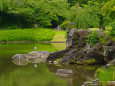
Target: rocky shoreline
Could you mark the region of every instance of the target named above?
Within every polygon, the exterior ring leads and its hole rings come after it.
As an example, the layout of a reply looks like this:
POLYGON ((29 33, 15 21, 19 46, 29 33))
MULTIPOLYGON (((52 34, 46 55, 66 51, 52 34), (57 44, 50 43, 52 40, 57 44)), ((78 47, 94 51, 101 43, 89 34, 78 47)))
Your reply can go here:
POLYGON ((20 56, 20 59, 25 59, 29 62, 34 61, 39 63, 40 62, 44 62, 58 64, 74 64, 85 65, 83 64, 90 65, 94 64, 109 63, 109 62, 112 63, 108 65, 112 65, 115 64, 115 52, 114 54, 115 50, 115 42, 109 39, 102 30, 98 30, 97 33, 98 31, 98 37, 100 38, 104 38, 106 41, 107 42, 103 44, 101 41, 96 42, 91 48, 90 45, 88 41, 87 42, 88 38, 88 34, 89 36, 92 32, 93 31, 86 30, 82 30, 78 31, 77 29, 72 29, 69 33, 67 38, 66 45, 66 49, 64 50, 59 51, 51 53, 46 51, 34 51, 30 52, 27 54, 18 54, 12 57, 15 63, 15 60, 19 59, 20 56))
POLYGON ((86 64, 90 65, 93 64, 107 63, 111 61, 112 61, 111 64, 114 63, 115 53, 114 55, 115 49, 115 42, 110 40, 109 41, 109 36, 108 38, 102 30, 100 30, 98 31, 98 35, 99 39, 101 37, 105 39, 106 41, 106 43, 104 44, 100 41, 96 42, 91 48, 89 42, 87 42, 88 38, 87 38, 91 33, 92 32, 88 30, 84 30, 78 31, 77 29, 73 29, 69 32, 68 37, 68 38, 66 42, 66 48, 65 50, 52 53, 50 53, 47 59, 47 62, 51 62, 53 63, 56 59, 60 59, 60 63, 65 64, 71 63, 83 65, 86 64))
MULTIPOLYGON (((106 65, 105 67, 111 66, 115 65, 115 42, 109 39, 102 30, 97 31, 98 33, 98 38, 104 38, 106 40, 104 44, 100 40, 98 41, 91 47, 89 41, 87 41, 88 39, 88 37, 92 32, 88 30, 84 30, 78 31, 77 29, 73 29, 69 32, 68 37, 66 43, 66 49, 64 50, 59 51, 50 53, 51 52, 45 51, 34 51, 30 52, 27 54, 17 54, 12 57, 12 62, 17 65, 27 65, 29 63, 34 63, 34 64, 38 63, 45 62, 49 64, 70 64, 87 65, 97 65, 105 63, 106 65)), ((72 70, 66 69, 57 69, 56 74, 57 76, 64 77, 69 77, 74 76, 74 72, 72 70)), ((95 82, 94 83, 94 79, 92 82, 84 82, 84 85, 82 86, 100 86, 99 80, 97 78, 95 82)), ((114 84, 115 83, 110 81, 108 84, 114 84)), ((115 85, 111 85, 113 86, 115 85)))

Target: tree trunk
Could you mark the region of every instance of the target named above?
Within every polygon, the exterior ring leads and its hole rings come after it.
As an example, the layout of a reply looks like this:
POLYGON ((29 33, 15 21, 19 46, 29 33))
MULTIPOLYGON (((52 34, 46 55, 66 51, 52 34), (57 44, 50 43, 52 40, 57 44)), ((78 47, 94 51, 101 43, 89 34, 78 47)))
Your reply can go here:
POLYGON ((34 28, 37 29, 38 29, 38 25, 39 24, 35 23, 34 28))
POLYGON ((99 29, 101 29, 105 30, 105 27, 103 21, 103 17, 100 13, 100 20, 99 29))

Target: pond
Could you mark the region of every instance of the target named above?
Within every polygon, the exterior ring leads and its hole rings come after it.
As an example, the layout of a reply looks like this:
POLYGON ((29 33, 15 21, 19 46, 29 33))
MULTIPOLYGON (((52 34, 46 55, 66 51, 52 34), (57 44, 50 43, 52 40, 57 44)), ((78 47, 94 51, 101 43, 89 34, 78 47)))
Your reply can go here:
POLYGON ((32 49, 36 46, 38 51, 47 51, 52 52, 65 49, 66 45, 63 43, 64 44, 58 43, 54 43, 56 44, 0 44, 0 86, 81 86, 85 81, 90 80, 94 78, 94 74, 98 66, 86 66, 68 65, 58 65, 42 63, 34 64, 30 64, 23 66, 19 66, 12 63, 12 56, 16 54, 19 54, 26 53, 34 50, 32 49), (56 73, 58 69, 65 69, 70 70, 74 72, 74 76, 62 76, 56 75, 56 73), (35 64, 36 66, 36 67, 34 66, 35 64))

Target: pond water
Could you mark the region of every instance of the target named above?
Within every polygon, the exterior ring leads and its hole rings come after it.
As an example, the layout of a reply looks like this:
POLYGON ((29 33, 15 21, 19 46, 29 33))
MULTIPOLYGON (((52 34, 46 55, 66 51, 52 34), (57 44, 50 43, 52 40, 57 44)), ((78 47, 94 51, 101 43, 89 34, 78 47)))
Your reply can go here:
POLYGON ((94 74, 98 66, 84 66, 66 65, 58 65, 42 63, 34 64, 30 64, 23 66, 19 66, 12 63, 12 56, 16 54, 19 54, 26 53, 34 50, 32 49, 36 46, 38 51, 49 51, 51 52, 60 50, 65 49, 66 45, 64 43, 62 44, 0 44, 0 86, 81 86, 85 81, 90 80, 94 78, 94 74), (62 76, 56 75, 56 73, 58 69, 66 69, 70 70, 74 72, 74 76, 62 76), (36 67, 34 66, 35 64, 36 66, 36 67))

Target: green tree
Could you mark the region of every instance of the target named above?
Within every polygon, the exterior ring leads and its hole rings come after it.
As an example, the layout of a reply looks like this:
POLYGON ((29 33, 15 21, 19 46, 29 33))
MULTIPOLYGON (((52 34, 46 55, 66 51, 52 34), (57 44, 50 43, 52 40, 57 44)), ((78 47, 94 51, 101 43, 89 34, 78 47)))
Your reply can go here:
POLYGON ((92 1, 88 1, 88 4, 83 4, 81 7, 79 4, 75 4, 77 5, 71 7, 70 10, 70 17, 67 19, 70 20, 72 22, 76 23, 77 28, 80 29, 85 29, 91 27, 99 27, 100 21, 100 15, 99 17, 100 11, 100 4, 97 2, 92 1))
POLYGON ((106 22, 108 22, 106 24, 111 26, 112 27, 111 34, 114 35, 115 35, 115 0, 111 0, 106 3, 104 5, 101 10, 102 10, 103 14, 106 18, 106 22))
POLYGON ((109 18, 114 19, 115 19, 115 0, 111 0, 107 2, 107 4, 106 2, 102 8, 103 15, 109 18))
POLYGON ((64 20, 67 15, 68 14, 66 14, 69 8, 69 6, 67 2, 67 0, 2 0, 0 4, 1 11, 0 9, 0 11, 3 12, 3 11, 7 14, 12 15, 18 20, 15 20, 19 22, 18 23, 21 27, 25 25, 26 24, 34 26, 36 24, 40 25, 39 26, 46 27, 50 27, 53 25, 51 24, 55 24, 52 22, 57 22, 57 24, 53 26, 56 26, 62 22, 62 21, 59 20, 62 19, 64 20))

